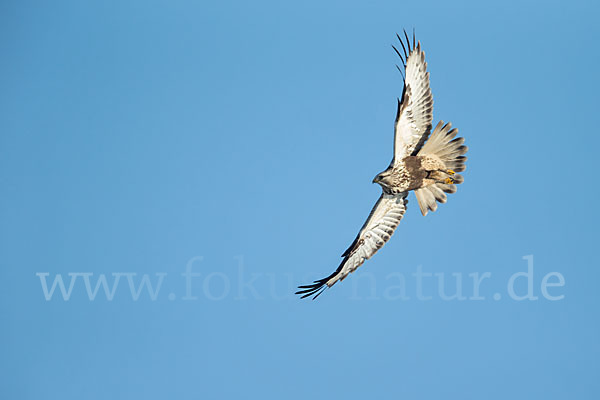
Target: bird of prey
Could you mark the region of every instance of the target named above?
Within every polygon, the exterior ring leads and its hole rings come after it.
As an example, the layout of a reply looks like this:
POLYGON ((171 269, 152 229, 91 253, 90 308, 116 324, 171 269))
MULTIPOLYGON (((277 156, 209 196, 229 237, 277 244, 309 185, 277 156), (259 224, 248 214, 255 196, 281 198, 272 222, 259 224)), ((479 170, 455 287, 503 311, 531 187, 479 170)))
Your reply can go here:
POLYGON ((382 193, 354 241, 342 255, 343 259, 340 265, 332 274, 309 285, 299 286, 298 294, 303 298, 311 296, 315 299, 327 288, 344 279, 378 251, 390 238, 402 219, 406 209, 408 193, 414 190, 422 215, 437 209, 437 202, 446 203, 446 193, 456 193, 456 184, 463 183, 463 177, 457 173, 465 170, 466 153, 468 149, 464 144, 464 138, 455 138, 458 132, 451 124, 440 121, 431 134, 433 101, 424 53, 419 42, 415 43, 414 30, 411 41, 404 30, 404 39, 397 35, 402 47, 402 54, 396 47, 392 46, 402 62, 403 68, 398 67, 404 78, 403 93, 398 100, 394 139, 394 152, 392 161, 386 170, 376 175, 373 181, 381 186, 382 193))

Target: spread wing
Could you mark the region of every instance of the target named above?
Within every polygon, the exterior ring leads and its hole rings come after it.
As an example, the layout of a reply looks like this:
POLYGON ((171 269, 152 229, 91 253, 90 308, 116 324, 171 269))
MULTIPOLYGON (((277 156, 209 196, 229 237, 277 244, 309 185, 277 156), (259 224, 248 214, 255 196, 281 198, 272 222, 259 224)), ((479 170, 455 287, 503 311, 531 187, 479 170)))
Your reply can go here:
POLYGON ((404 56, 393 46, 392 46, 403 62, 405 73, 405 79, 402 97, 398 101, 398 106, 395 124, 394 154, 393 165, 401 161, 404 157, 416 154, 428 137, 432 126, 432 119, 433 99, 429 82, 429 74, 426 69, 425 54, 421 49, 420 42, 415 45, 414 31, 412 45, 405 31, 406 46, 398 35, 403 50, 404 56), (408 55, 406 49, 408 46, 408 55))
POLYGON ((408 193, 404 192, 399 194, 389 194, 383 193, 375 205, 366 221, 355 240, 342 256, 343 260, 337 270, 330 275, 309 285, 299 286, 298 294, 303 298, 314 295, 313 299, 316 299, 326 288, 334 285, 337 281, 341 281, 349 274, 355 270, 378 251, 390 238, 399 224, 405 212, 407 202, 406 198, 408 193))

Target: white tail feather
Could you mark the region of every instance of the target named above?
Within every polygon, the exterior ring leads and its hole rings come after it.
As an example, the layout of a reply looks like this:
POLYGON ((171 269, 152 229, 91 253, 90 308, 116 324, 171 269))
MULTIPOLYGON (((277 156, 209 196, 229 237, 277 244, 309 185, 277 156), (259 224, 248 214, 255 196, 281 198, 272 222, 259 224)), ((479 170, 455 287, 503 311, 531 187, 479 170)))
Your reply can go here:
MULTIPOLYGON (((467 158, 463 155, 467 152, 468 147, 464 145, 464 138, 455 138, 458 132, 456 128, 452 129, 451 123, 444 124, 441 120, 435 128, 428 140, 419 151, 417 155, 422 156, 427 154, 434 155, 442 161, 447 169, 456 172, 461 172, 466 169, 465 162, 467 158)), ((449 184, 437 183, 415 190, 415 194, 417 198, 422 214, 426 215, 429 210, 434 211, 438 208, 436 202, 445 203, 447 199, 446 193, 456 193, 456 185, 463 182, 463 176, 455 173, 452 177, 454 184, 449 184)))

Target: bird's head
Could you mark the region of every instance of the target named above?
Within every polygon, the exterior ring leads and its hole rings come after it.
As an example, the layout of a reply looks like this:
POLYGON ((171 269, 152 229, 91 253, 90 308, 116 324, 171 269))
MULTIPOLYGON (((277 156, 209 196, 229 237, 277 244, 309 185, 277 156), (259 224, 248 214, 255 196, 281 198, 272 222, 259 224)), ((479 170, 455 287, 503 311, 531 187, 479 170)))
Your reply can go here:
POLYGON ((384 171, 375 176, 375 177, 372 182, 374 183, 378 183, 380 185, 385 188, 390 186, 391 188, 392 184, 390 173, 391 175, 391 169, 388 169, 384 171))

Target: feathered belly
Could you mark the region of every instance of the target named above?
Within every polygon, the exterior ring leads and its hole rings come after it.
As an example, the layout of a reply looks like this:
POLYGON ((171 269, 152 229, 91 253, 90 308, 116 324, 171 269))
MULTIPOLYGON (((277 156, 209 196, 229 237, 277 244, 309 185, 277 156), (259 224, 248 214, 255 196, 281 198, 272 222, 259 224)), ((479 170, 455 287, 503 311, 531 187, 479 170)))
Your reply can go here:
POLYGON ((403 165, 394 170, 394 186, 391 188, 393 193, 398 193, 417 189, 423 186, 425 178, 427 177, 427 171, 422 168, 420 160, 416 157, 406 157, 403 161, 403 165))

